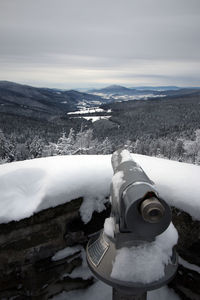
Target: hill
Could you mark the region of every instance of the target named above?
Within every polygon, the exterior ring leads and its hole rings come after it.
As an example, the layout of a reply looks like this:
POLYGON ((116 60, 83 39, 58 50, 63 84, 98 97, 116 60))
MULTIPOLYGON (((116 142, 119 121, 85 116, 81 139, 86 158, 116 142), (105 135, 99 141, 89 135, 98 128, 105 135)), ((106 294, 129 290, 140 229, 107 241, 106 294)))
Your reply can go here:
POLYGON ((101 98, 101 97, 80 92, 71 90, 69 91, 65 91, 56 89, 42 88, 38 88, 30 86, 4 81, 0 81, 0 113, 7 113, 20 116, 23 116, 41 119, 49 119, 53 116, 64 116, 67 112, 77 110, 77 107, 83 105, 94 106, 106 101, 101 98))

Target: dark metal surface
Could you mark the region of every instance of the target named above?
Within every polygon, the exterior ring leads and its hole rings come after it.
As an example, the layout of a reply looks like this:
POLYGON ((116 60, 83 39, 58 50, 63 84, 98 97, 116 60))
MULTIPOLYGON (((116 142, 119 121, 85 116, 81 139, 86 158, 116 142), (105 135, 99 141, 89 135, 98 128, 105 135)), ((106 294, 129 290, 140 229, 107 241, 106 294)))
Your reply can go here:
POLYGON ((127 295, 114 288, 113 287, 112 299, 115 300, 146 300, 147 298, 147 293, 145 293, 138 295, 127 295))
POLYGON ((156 198, 155 197, 151 197, 149 198, 144 200, 141 204, 140 209, 142 216, 144 220, 150 223, 156 223, 160 222, 164 215, 165 211, 165 209, 161 202, 156 198))
POLYGON ((92 264, 96 267, 98 266, 109 247, 109 245, 103 237, 101 233, 98 239, 97 239, 92 243, 90 245, 87 250, 88 250, 88 256, 92 264))
POLYGON ((128 295, 139 294, 155 289, 157 289, 171 281, 175 275, 177 268, 177 255, 175 251, 173 251, 173 256, 170 263, 165 267, 165 275, 160 279, 156 281, 146 284, 139 282, 134 282, 122 281, 111 277, 111 273, 116 256, 116 251, 117 251, 115 242, 111 240, 104 234, 100 233, 90 241, 86 249, 86 255, 89 267, 95 276, 102 281, 107 284, 128 295), (99 238, 103 238, 109 245, 109 247, 103 256, 99 264, 96 266, 92 262, 88 253, 88 248, 95 246, 94 242, 98 240, 99 238))
MULTIPOLYGON (((114 173, 122 172, 119 174, 123 176, 116 195, 115 179, 111 185, 111 194, 112 214, 115 218, 116 222, 119 226, 119 231, 124 233, 127 232, 132 232, 138 240, 147 240, 151 239, 165 231, 171 222, 171 212, 169 207, 165 201, 159 197, 159 195, 154 184, 141 167, 130 157, 126 153, 126 157, 130 160, 123 160, 123 150, 117 150, 112 157, 112 162, 114 173), (149 198, 154 198, 157 203, 157 208, 155 210, 159 211, 161 216, 157 222, 149 222, 146 217, 147 214, 143 214, 141 210, 142 203, 149 198)), ((151 206, 156 205, 152 203, 148 209, 148 214, 150 214, 151 206)))

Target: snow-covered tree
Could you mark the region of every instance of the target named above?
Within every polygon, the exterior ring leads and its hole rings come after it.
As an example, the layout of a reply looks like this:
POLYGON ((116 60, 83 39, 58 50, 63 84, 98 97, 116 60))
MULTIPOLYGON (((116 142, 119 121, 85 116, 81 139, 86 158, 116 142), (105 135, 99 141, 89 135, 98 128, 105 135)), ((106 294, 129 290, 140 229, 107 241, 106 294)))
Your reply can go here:
POLYGON ((0 130, 0 159, 4 162, 9 162, 14 160, 13 146, 9 139, 6 138, 2 130, 0 130))
POLYGON ((98 145, 98 140, 93 138, 93 130, 91 129, 85 130, 85 131, 81 129, 76 135, 76 138, 74 146, 75 150, 74 154, 94 154, 96 153, 96 149, 98 145))
POLYGON ((137 139, 135 143, 134 144, 133 149, 134 153, 138 153, 143 154, 144 152, 144 143, 138 139, 137 139))
POLYGON ((58 155, 57 150, 57 144, 55 143, 49 143, 49 144, 44 146, 42 153, 42 157, 46 157, 51 156, 58 155))
POLYGON ((183 140, 179 139, 175 142, 175 153, 176 159, 179 159, 177 160, 182 161, 184 153, 184 144, 183 140))
POLYGON ((60 137, 57 143, 57 153, 58 155, 62 155, 73 154, 74 149, 75 137, 75 133, 73 128, 71 128, 69 134, 67 138, 65 132, 63 132, 62 137, 60 137))
POLYGON ((113 146, 111 142, 108 138, 107 136, 103 141, 102 143, 98 143, 97 147, 96 148, 96 153, 94 154, 104 154, 102 155, 108 154, 112 154, 113 150, 113 146))
POLYGON ((132 141, 131 140, 127 140, 124 146, 124 148, 131 152, 135 151, 134 150, 134 145, 132 141))
POLYGON ((200 129, 197 129, 195 132, 195 139, 194 141, 188 140, 184 142, 184 148, 186 152, 186 157, 193 163, 195 163, 200 164, 200 129))
POLYGON ((30 158, 30 152, 28 148, 27 143, 20 143, 16 144, 14 157, 16 161, 20 161, 25 160, 30 158))
POLYGON ((43 150, 45 146, 45 144, 43 140, 37 136, 35 136, 32 141, 29 145, 30 158, 35 158, 42 157, 43 150))

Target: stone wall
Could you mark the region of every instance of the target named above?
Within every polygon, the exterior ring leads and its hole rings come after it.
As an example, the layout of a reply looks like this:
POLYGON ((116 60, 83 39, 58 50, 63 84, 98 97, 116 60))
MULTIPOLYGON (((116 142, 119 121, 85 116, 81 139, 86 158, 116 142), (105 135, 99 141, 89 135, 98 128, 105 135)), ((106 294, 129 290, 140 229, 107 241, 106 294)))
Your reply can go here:
MULTIPOLYGON (((177 251, 181 258, 193 265, 199 266, 200 271, 200 222, 192 220, 191 216, 184 212, 174 208, 172 208, 173 223, 178 231, 179 237, 177 248, 177 251)), ((188 300, 200 300, 200 273, 189 268, 182 266, 184 265, 179 264, 177 274, 173 281, 169 285, 174 288, 174 289, 179 295, 181 299, 188 300)))
POLYGON ((69 290, 86 287, 94 281, 92 277, 86 280, 81 278, 73 279, 69 277, 61 278, 64 273, 71 273, 74 269, 82 264, 82 260, 81 255, 71 255, 68 260, 64 259, 57 261, 52 261, 51 258, 57 251, 66 247, 80 244, 85 246, 87 239, 87 234, 92 231, 92 227, 96 230, 100 229, 106 216, 105 211, 97 216, 97 221, 93 227, 92 224, 95 217, 85 227, 80 218, 79 211, 82 199, 77 199, 54 208, 47 209, 19 222, 12 222, 0 225, 0 299, 9 299, 13 297, 16 299, 47 299, 63 290, 69 290), (101 220, 100 224, 97 223, 101 220))
MULTIPOLYGON (((93 283, 93 276, 83 279, 79 277, 75 278, 70 277, 71 272, 82 264, 82 258, 80 250, 66 258, 53 262, 52 257, 58 251, 68 246, 81 245, 85 247, 89 235, 99 230, 103 227, 104 219, 109 216, 110 212, 109 206, 101 213, 94 212, 92 219, 86 226, 80 219, 79 209, 83 199, 81 198, 59 206, 41 211, 29 218, 16 222, 12 222, 0 225, 0 299, 15 299, 19 300, 30 299, 48 299, 64 290, 67 291, 81 288, 85 288, 93 283)), ((200 241, 199 243, 200 222, 194 222, 189 215, 176 209, 173 209, 173 221, 179 233, 179 241, 177 249, 182 258, 191 263, 200 266, 200 241)), ((181 299, 200 299, 200 273, 192 271, 180 265, 175 279, 170 284, 181 297, 181 299)))

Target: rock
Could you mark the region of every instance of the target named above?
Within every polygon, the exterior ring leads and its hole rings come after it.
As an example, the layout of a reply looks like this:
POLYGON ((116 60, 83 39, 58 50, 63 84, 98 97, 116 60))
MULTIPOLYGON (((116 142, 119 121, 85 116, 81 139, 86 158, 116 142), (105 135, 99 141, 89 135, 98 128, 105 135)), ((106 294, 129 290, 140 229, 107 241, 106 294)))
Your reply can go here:
POLYGON ((58 261, 52 261, 51 259, 57 251, 70 246, 79 245, 85 246, 88 240, 88 234, 103 227, 105 217, 109 214, 109 210, 101 213, 94 213, 91 221, 86 225, 82 222, 79 211, 83 199, 79 198, 62 205, 44 210, 30 217, 17 222, 12 222, 5 224, 0 224, 0 299, 9 299, 13 297, 16 299, 47 299, 65 290, 68 291, 73 289, 84 288, 92 284, 93 280, 92 276, 88 279, 66 277, 62 279, 62 274, 71 273, 77 267, 81 266, 82 262, 82 257, 79 250, 79 255, 75 254, 58 261))
MULTIPOLYGON (((71 273, 75 267, 80 266, 82 262, 81 256, 71 257, 70 261, 63 260, 55 262, 50 259, 57 251, 66 247, 71 244, 65 238, 67 231, 67 224, 80 217, 79 213, 79 209, 83 199, 80 198, 59 206, 41 211, 29 218, 16 222, 12 222, 0 225, 0 299, 18 296, 18 299, 46 299, 55 292, 58 293, 64 289, 69 290, 70 288, 81 288, 91 284, 91 280, 86 280, 78 279, 60 281, 60 277, 65 273, 71 273)), ((86 236, 81 242, 86 241, 86 236)), ((77 241, 80 243, 80 239, 77 241)))
MULTIPOLYGON (((175 226, 179 234, 179 238, 177 247, 177 251, 181 258, 190 263, 196 265, 200 267, 200 222, 192 219, 190 215, 185 212, 181 211, 176 208, 172 208, 172 219, 175 226)), ((200 300, 200 273, 197 272, 181 265, 179 265, 178 270, 176 276, 170 284, 170 288, 171 287, 179 294, 181 299, 188 300, 200 300)))

